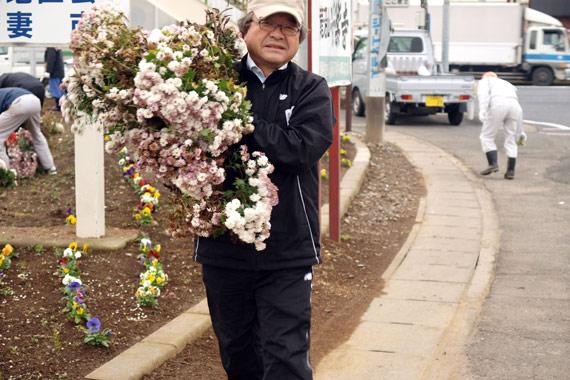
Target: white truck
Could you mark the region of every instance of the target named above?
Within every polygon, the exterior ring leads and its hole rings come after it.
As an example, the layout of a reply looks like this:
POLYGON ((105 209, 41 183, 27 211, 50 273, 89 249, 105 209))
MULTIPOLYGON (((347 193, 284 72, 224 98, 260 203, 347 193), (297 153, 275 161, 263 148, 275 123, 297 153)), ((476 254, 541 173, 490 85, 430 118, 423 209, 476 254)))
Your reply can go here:
MULTIPOLYGON (((449 43, 448 58, 450 72, 471 73, 478 77, 484 72, 495 71, 504 79, 512 79, 530 81, 537 85, 547 86, 553 83, 554 79, 563 80, 570 80, 570 49, 567 31, 557 19, 538 11, 526 7, 519 3, 475 2, 466 3, 452 2, 449 7, 449 43)), ((425 13, 419 4, 403 8, 390 8, 389 15, 394 27, 413 28, 424 27, 425 13)), ((430 0, 428 5, 429 27, 434 46, 436 61, 442 62, 442 41, 443 9, 442 1, 430 0)))
MULTIPOLYGON (((391 32, 387 55, 388 67, 386 71, 385 118, 386 124, 394 124, 399 115, 431 115, 442 112, 447 113, 450 124, 458 125, 462 122, 468 103, 472 101, 475 83, 473 75, 459 75, 438 73, 438 67, 434 61, 432 44, 429 33, 424 30, 395 30, 391 32)), ((359 116, 365 115, 365 99, 368 89, 367 60, 367 39, 366 34, 357 34, 353 59, 352 104, 354 113, 359 116)))

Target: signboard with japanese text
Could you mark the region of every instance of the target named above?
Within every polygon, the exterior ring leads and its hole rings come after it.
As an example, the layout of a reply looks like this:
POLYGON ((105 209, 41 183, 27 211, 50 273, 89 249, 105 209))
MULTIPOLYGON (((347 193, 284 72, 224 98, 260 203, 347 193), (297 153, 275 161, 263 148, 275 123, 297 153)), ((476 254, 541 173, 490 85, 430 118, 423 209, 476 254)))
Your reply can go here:
POLYGON ((386 10, 385 3, 383 5, 383 0, 374 0, 371 4, 371 10, 369 28, 369 34, 370 36, 368 45, 369 53, 368 71, 369 75, 369 81, 368 96, 376 97, 380 97, 384 96, 385 90, 385 78, 382 66, 382 61, 387 51, 389 40, 389 21, 386 10))
MULTIPOLYGON (((70 41, 70 34, 77 24, 83 12, 87 11, 95 4, 110 0, 0 0, 0 46, 67 46, 70 41)), ((129 15, 130 0, 117 0, 112 2, 118 4, 126 15, 129 15)))
POLYGON ((314 0, 312 3, 313 7, 312 16, 312 71, 319 75, 325 77, 330 87, 343 86, 351 83, 352 65, 352 1, 348 0, 314 0))

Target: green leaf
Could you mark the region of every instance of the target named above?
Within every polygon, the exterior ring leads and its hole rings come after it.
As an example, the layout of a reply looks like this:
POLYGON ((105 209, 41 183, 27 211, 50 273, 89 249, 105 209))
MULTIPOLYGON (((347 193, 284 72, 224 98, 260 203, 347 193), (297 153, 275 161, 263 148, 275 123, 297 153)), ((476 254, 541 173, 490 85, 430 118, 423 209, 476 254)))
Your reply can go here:
POLYGON ((208 129, 204 129, 200 131, 200 136, 207 140, 210 143, 214 141, 214 136, 212 131, 208 129))

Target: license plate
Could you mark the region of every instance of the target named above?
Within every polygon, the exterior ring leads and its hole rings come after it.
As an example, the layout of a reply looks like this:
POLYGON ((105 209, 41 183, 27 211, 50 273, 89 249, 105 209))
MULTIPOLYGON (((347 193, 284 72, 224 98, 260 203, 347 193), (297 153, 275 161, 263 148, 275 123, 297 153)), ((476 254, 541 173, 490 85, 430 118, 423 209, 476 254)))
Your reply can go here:
POLYGON ((425 101, 426 107, 440 107, 444 106, 443 100, 443 96, 426 96, 426 103, 425 101))

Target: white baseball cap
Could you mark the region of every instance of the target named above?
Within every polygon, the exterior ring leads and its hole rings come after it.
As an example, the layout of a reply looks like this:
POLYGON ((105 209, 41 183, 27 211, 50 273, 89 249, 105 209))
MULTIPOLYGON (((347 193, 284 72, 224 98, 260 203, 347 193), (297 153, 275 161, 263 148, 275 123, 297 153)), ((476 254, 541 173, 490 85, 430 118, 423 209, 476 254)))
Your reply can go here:
POLYGON ((297 21, 299 25, 303 25, 304 13, 304 0, 249 0, 247 10, 247 12, 254 12, 255 15, 260 18, 264 18, 276 13, 286 13, 292 15, 297 21))

